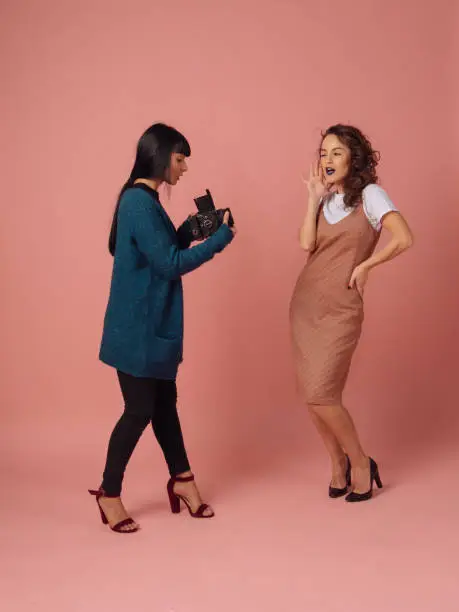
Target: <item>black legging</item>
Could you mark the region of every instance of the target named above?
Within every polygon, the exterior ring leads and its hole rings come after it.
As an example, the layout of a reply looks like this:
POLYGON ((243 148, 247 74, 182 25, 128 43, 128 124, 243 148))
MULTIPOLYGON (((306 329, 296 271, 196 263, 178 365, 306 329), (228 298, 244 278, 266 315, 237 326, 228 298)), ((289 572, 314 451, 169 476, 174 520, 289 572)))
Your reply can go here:
POLYGON ((177 412, 177 390, 175 381, 163 380, 151 378, 138 378, 118 371, 118 376, 125 404, 125 409, 114 429, 109 442, 106 464, 103 476, 102 487, 108 496, 120 496, 124 473, 129 460, 146 426, 151 422, 154 433, 162 449, 171 476, 190 470, 190 468, 183 440, 181 428, 177 412))

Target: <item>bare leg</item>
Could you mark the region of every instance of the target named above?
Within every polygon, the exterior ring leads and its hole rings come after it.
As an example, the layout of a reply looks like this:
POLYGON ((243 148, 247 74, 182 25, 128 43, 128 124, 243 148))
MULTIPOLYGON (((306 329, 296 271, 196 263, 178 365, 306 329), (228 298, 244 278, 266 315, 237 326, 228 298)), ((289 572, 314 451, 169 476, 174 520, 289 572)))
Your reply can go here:
POLYGON ((332 405, 328 406, 316 405, 311 405, 310 410, 316 414, 325 424, 334 435, 341 448, 346 450, 351 462, 352 468, 352 476, 353 490, 357 493, 365 493, 369 488, 370 478, 369 459, 364 452, 361 445, 354 423, 349 413, 343 405, 332 405))
POLYGON ((318 432, 321 437, 328 452, 331 460, 332 476, 330 484, 333 487, 342 489, 346 487, 346 470, 347 466, 346 462, 345 453, 338 440, 326 423, 313 408, 314 407, 309 406, 309 411, 311 419, 318 432))

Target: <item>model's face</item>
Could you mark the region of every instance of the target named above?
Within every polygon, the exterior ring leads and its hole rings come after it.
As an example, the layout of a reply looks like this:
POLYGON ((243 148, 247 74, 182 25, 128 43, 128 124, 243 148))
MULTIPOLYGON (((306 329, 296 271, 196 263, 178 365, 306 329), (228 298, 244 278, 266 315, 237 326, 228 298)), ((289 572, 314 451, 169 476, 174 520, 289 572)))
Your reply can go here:
POLYGON ((181 176, 188 170, 188 166, 186 161, 186 157, 182 154, 176 153, 172 153, 170 163, 169 169, 168 169, 166 182, 171 185, 176 185, 181 176))
POLYGON ((330 134, 325 137, 322 143, 320 151, 320 161, 325 180, 329 188, 334 187, 339 189, 349 172, 351 159, 351 153, 349 148, 334 135, 330 134))

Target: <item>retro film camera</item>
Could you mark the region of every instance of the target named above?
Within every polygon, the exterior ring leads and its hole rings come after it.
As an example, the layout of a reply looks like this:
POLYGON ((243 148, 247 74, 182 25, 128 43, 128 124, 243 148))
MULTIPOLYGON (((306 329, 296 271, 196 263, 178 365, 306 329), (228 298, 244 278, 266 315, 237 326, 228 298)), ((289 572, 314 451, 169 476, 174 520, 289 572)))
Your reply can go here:
POLYGON ((226 211, 230 212, 228 224, 230 228, 234 226, 234 221, 230 209, 216 209, 210 190, 206 189, 206 194, 194 199, 199 213, 189 217, 190 229, 194 240, 204 240, 216 232, 223 222, 226 211))

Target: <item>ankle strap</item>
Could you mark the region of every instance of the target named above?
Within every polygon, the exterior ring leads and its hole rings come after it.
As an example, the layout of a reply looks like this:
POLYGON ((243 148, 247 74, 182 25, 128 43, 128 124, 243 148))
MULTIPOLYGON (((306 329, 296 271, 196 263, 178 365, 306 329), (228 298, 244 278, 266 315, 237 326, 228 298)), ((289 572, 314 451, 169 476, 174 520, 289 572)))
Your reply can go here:
POLYGON ((176 482, 189 482, 194 480, 194 475, 186 476, 179 476, 177 475, 172 477, 172 480, 176 482))
POLYGON ((88 491, 92 496, 96 496, 96 498, 104 497, 107 498, 116 498, 120 496, 118 495, 111 495, 107 494, 103 488, 99 488, 98 490, 88 490, 88 491))

